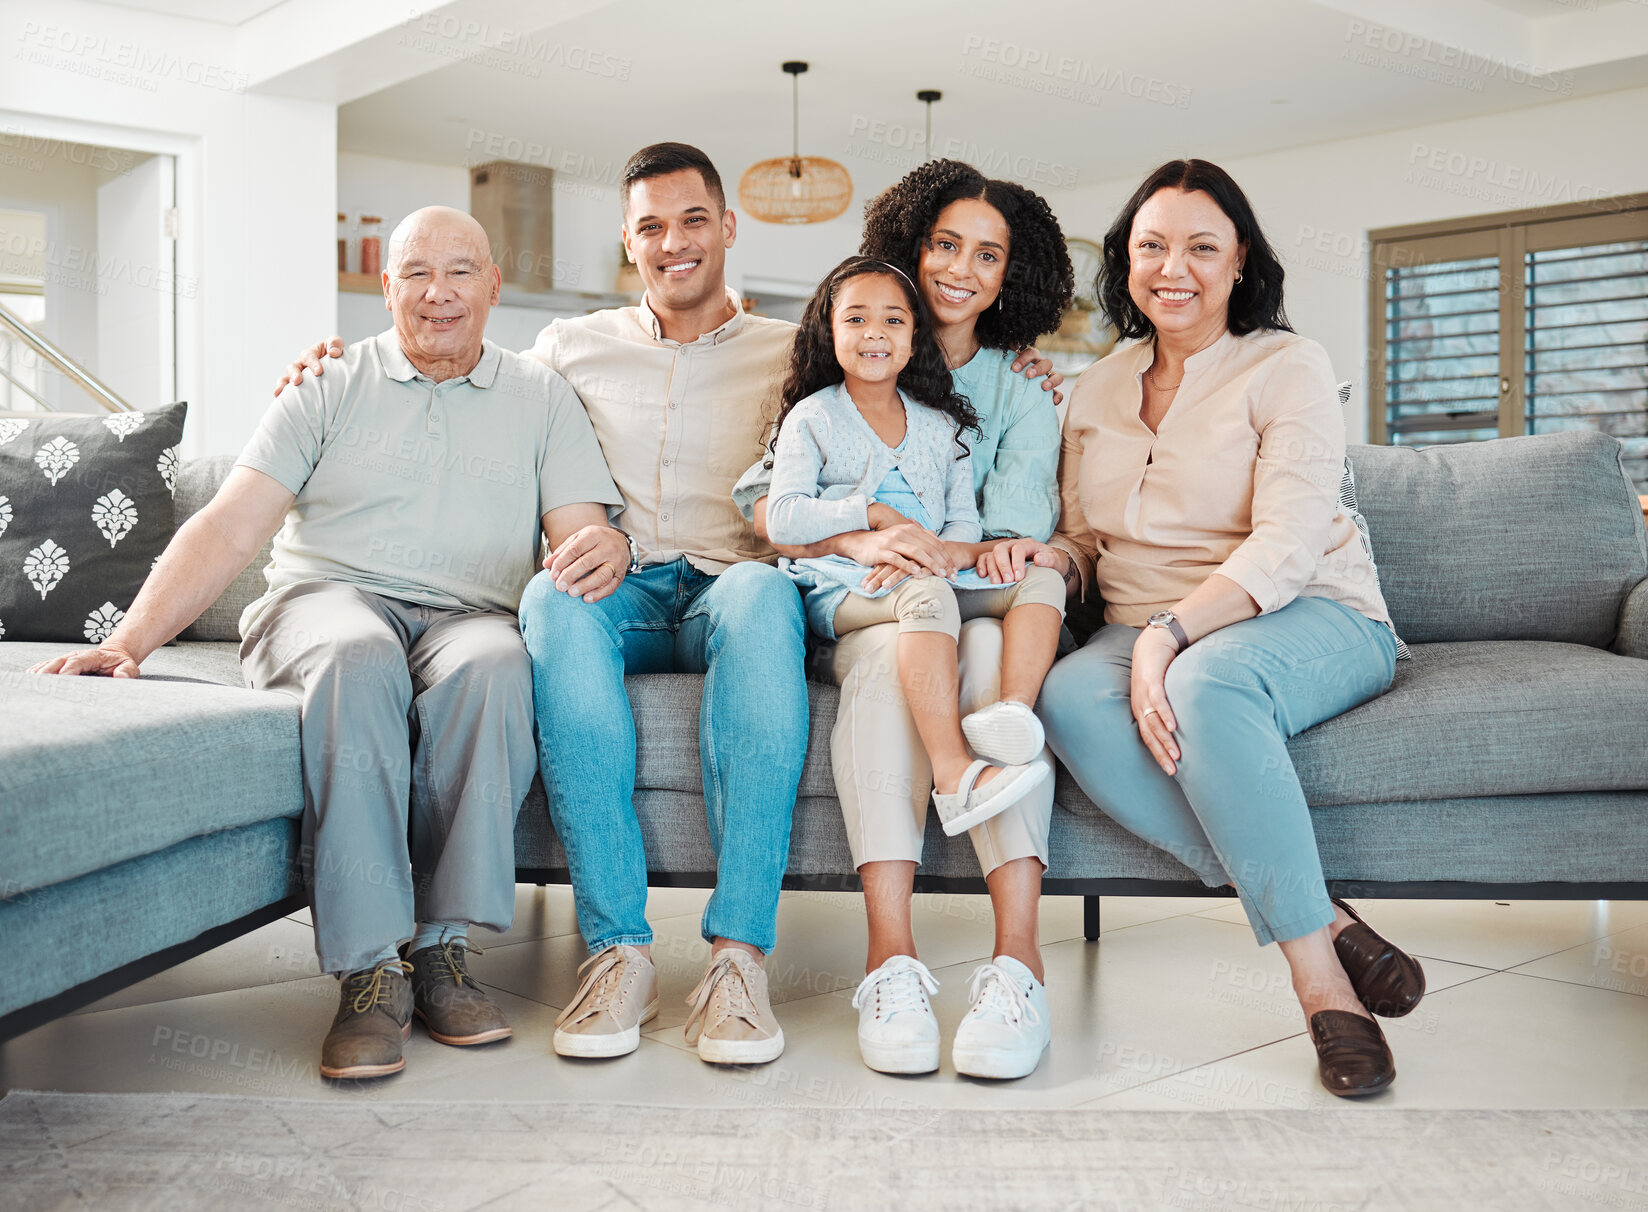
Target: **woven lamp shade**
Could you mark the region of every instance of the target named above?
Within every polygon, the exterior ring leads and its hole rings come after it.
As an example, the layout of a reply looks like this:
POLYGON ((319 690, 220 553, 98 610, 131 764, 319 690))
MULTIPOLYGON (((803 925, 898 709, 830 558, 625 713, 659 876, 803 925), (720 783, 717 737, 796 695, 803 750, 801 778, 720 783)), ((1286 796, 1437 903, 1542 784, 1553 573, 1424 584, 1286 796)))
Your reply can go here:
POLYGON ((768 222, 801 224, 827 221, 843 213, 851 202, 853 187, 851 177, 843 166, 831 160, 808 156, 794 156, 763 160, 747 169, 740 180, 738 194, 742 209, 756 219, 768 222))

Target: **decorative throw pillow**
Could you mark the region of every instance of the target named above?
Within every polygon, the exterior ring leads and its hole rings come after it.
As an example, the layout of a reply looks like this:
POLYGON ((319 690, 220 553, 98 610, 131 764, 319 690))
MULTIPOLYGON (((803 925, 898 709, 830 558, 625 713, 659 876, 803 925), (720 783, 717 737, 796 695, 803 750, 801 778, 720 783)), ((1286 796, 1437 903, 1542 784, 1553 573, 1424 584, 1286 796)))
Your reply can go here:
POLYGON ((101 643, 123 616, 175 529, 173 501, 186 404, 181 402, 153 411, 90 416, 43 414, 38 418, 0 418, 0 639, 101 643))
MULTIPOLYGON (((1377 563, 1374 559, 1370 528, 1358 508, 1353 469, 1347 456, 1344 465, 1340 487, 1340 500, 1341 510, 1350 517, 1357 529, 1364 549, 1374 567, 1376 587, 1378 582, 1377 563)), ((1397 660, 1411 659, 1411 651, 1391 624, 1392 633, 1396 642, 1397 660)), ((1339 384, 1337 388, 1341 405, 1348 403, 1353 385, 1347 381, 1339 384)))

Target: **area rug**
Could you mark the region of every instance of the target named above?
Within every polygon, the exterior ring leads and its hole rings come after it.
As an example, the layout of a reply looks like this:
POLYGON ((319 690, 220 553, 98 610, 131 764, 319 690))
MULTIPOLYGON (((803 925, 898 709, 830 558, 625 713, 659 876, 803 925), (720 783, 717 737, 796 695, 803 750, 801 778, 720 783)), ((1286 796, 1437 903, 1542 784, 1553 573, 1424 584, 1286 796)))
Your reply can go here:
POLYGON ((24 1209, 367 1209, 385 1212, 465 1212, 470 1209, 896 1209, 916 1212, 1260 1209, 1269 1212, 1648 1209, 1648 1111, 1485 1112, 1376 1110, 1205 1112, 714 1109, 622 1105, 377 1101, 332 1102, 167 1094, 99 1095, 14 1092, 0 1102, 0 1207, 24 1209))

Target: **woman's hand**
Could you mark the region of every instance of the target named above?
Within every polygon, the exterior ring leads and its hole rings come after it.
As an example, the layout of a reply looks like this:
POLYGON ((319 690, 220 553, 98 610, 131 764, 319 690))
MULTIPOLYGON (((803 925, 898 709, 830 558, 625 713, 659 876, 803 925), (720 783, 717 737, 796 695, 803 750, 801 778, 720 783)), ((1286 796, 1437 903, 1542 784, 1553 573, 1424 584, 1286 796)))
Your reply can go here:
POLYGON ((1003 539, 978 557, 976 568, 979 574, 997 584, 1011 584, 1022 580, 1029 566, 1051 567, 1067 577, 1069 572, 1069 555, 1037 540, 1029 538, 1003 539))
POLYGON ((1063 394, 1057 390, 1062 384, 1064 380, 1062 375, 1052 369, 1052 361, 1040 353, 1035 347, 1031 346, 1019 352, 1012 365, 1012 370, 1023 374, 1030 379, 1044 378, 1043 390, 1053 391, 1055 407, 1063 402, 1063 394))
POLYGON ((936 575, 947 578, 955 572, 943 541, 930 531, 914 523, 906 521, 884 529, 872 529, 839 536, 836 542, 841 555, 871 568, 889 564, 908 575, 936 575))
POLYGON ((1131 707, 1142 740, 1166 774, 1174 775, 1181 752, 1174 735, 1176 724, 1165 690, 1165 674, 1178 651, 1177 642, 1171 633, 1159 627, 1144 627, 1134 645, 1131 672, 1131 707))
POLYGON ((884 563, 875 566, 862 580, 861 585, 866 591, 874 593, 884 588, 891 588, 912 575, 903 568, 893 564, 884 563))

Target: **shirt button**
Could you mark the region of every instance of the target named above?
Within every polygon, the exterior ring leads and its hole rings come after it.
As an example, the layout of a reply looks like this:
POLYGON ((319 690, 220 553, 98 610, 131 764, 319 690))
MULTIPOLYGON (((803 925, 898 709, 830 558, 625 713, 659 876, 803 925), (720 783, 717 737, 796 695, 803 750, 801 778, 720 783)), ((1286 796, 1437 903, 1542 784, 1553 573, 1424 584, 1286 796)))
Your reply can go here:
POLYGON ((677 401, 670 401, 668 407, 673 410, 677 407, 677 401))
POLYGON ((662 460, 662 465, 666 467, 671 466, 671 460, 667 457, 662 460))
POLYGON ((660 521, 668 521, 671 515, 667 513, 660 513, 660 521))
POLYGON ((441 418, 440 414, 431 414, 430 421, 436 422, 440 422, 442 418, 441 418))

